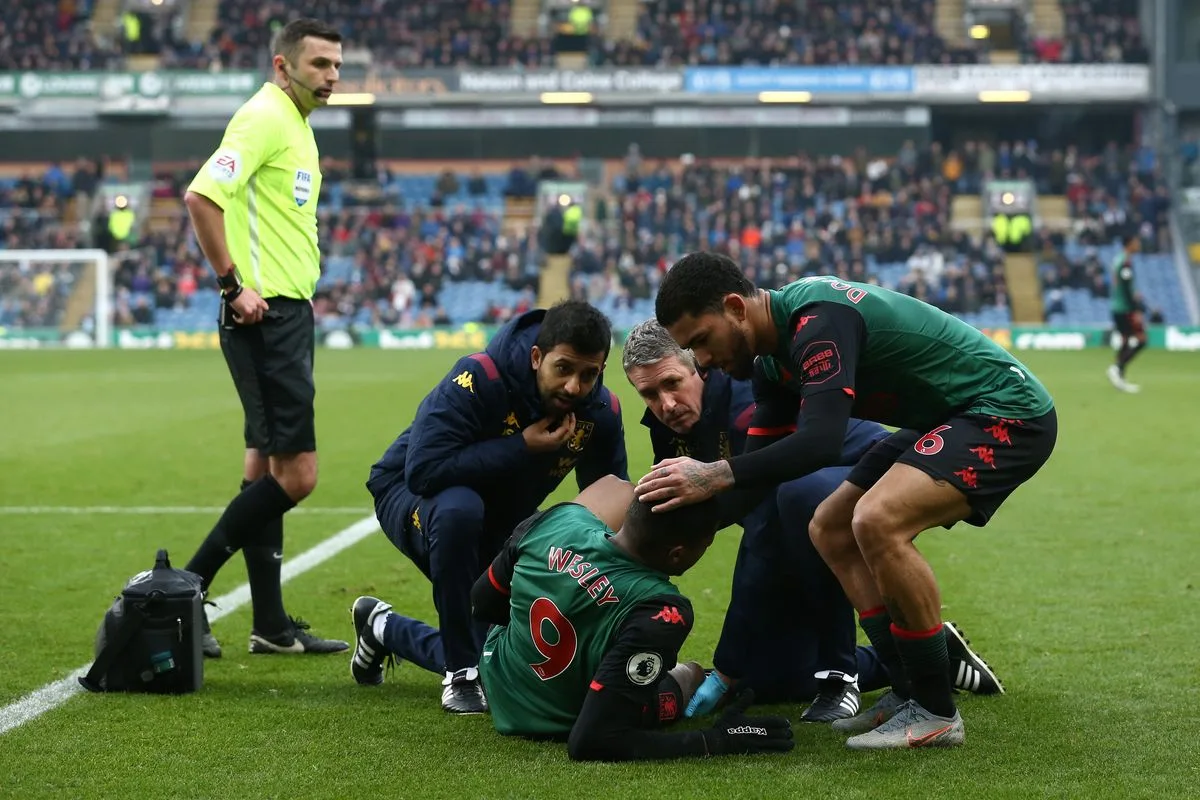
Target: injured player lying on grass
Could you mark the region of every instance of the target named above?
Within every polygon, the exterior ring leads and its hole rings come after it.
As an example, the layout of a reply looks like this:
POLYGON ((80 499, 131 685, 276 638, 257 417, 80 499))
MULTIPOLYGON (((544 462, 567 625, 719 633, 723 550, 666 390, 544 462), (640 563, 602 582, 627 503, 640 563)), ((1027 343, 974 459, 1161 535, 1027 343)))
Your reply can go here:
MULTIPOLYGON (((735 699, 710 729, 681 731, 657 730, 679 719, 705 673, 698 663, 677 663, 678 652, 694 624, 691 605, 670 580, 693 566, 712 543, 718 520, 715 504, 704 503, 668 513, 652 513, 647 505, 635 500, 631 483, 609 476, 594 483, 572 502, 554 506, 522 522, 471 592, 475 617, 491 624, 479 668, 495 728, 502 734, 568 741, 569 757, 578 760, 630 760, 790 751, 794 745, 790 721, 779 716, 749 717, 744 712, 752 700, 751 692, 735 699)), ((380 683, 386 654, 405 655, 383 644, 389 622, 396 617, 389 605, 373 598, 359 598, 363 610, 354 673, 360 683, 380 683)))

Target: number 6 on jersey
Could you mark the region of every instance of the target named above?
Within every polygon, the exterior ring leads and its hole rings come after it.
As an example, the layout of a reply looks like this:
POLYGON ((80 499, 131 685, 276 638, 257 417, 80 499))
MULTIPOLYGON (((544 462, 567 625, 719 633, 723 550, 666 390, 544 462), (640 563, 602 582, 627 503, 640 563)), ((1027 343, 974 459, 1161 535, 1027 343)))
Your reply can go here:
POLYGON ((549 597, 539 597, 530 606, 530 628, 531 638, 538 651, 546 660, 529 666, 542 681, 555 678, 569 668, 576 654, 578 638, 574 627, 549 597), (552 628, 555 641, 551 642, 543 634, 543 626, 546 622, 552 628))

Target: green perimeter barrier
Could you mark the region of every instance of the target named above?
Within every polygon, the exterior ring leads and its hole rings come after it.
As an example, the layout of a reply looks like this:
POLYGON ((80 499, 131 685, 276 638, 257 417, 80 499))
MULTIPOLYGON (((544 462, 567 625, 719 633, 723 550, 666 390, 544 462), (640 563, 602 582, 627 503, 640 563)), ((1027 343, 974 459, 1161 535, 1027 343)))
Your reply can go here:
MULTIPOLYGON (((498 327, 469 324, 453 328, 409 329, 367 328, 318 332, 318 343, 331 349, 440 350, 468 351, 483 349, 498 327)), ((1010 350, 1078 350, 1114 346, 1112 330, 1104 326, 1048 327, 1013 326, 981 329, 989 338, 1010 350)), ((113 330, 112 346, 118 349, 220 349, 217 331, 178 331, 136 327, 113 330)), ((0 350, 53 348, 86 349, 94 346, 94 337, 81 331, 63 332, 53 328, 35 328, 21 329, 0 327, 0 350)), ((1200 351, 1200 326, 1148 326, 1149 347, 1174 351, 1200 351)), ((617 346, 623 343, 627 331, 615 331, 614 339, 617 346)))

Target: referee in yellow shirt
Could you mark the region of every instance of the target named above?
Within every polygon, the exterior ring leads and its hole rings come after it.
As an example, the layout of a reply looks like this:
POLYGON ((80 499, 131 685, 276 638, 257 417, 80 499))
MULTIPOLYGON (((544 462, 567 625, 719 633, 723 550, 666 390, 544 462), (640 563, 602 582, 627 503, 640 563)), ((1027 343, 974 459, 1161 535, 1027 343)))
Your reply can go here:
MULTIPOLYGON (((253 623, 249 644, 251 653, 329 653, 347 650, 345 641, 321 639, 309 633, 307 624, 286 614, 280 594, 284 514, 312 492, 317 481, 313 367, 315 330, 311 300, 320 274, 316 207, 320 189, 319 153, 308 118, 313 109, 326 105, 338 79, 342 60, 341 36, 335 29, 315 19, 293 20, 279 32, 273 47, 273 77, 233 115, 220 144, 190 185, 184 198, 199 244, 216 273, 221 295, 220 343, 244 410, 245 459, 242 492, 231 501, 186 568, 202 576, 205 592, 222 565, 239 549, 243 550, 252 595, 253 623)), ((204 655, 218 658, 222 652, 205 621, 204 655)))

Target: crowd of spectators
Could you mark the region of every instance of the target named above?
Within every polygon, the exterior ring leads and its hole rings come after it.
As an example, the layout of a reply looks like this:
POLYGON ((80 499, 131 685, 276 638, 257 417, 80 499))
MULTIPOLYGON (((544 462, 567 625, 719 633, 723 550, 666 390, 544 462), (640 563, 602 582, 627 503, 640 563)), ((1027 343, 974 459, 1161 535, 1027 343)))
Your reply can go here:
POLYGON ((0 328, 35 328, 56 326, 61 319, 68 300, 82 271, 82 265, 78 263, 49 264, 50 263, 26 263, 0 264, 0 328))
POLYGON ((265 52, 275 31, 298 13, 308 13, 332 22, 344 36, 348 48, 371 50, 375 65, 402 68, 444 68, 458 65, 517 66, 553 66, 554 54, 548 37, 535 37, 528 40, 509 34, 510 4, 507 0, 433 0, 417 3, 401 0, 332 0, 328 2, 284 2, 280 0, 221 0, 217 25, 207 40, 178 49, 167 58, 171 65, 206 68, 218 63, 228 68, 261 68, 266 62, 265 52))
POLYGON ((598 53, 597 61, 622 65, 721 65, 726 64, 855 65, 945 63, 975 63, 977 53, 972 47, 951 48, 935 30, 934 3, 927 0, 861 0, 839 4, 782 0, 651 0, 643 3, 637 25, 637 36, 631 41, 605 43, 598 53))
POLYGON ((979 192, 984 176, 1008 180, 1032 180, 1040 194, 1066 196, 1072 223, 1071 235, 1083 245, 1098 245, 1114 241, 1122 232, 1132 229, 1141 235, 1145 252, 1164 252, 1169 248, 1167 216, 1170 205, 1169 192, 1159 159, 1151 148, 1132 145, 1121 146, 1112 140, 1097 152, 1083 152, 1074 145, 1049 150, 1041 148, 1035 140, 997 143, 968 141, 942 158, 936 144, 933 153, 941 172, 961 192, 979 192))
MULTIPOLYGON (((1034 142, 967 142, 948 150, 936 142, 924 149, 907 142, 892 159, 871 158, 862 150, 849 157, 762 160, 728 164, 698 164, 686 158, 675 164, 645 164, 634 152, 613 185, 614 211, 601 203, 600 217, 612 217, 604 235, 581 245, 576 292, 592 299, 616 297, 618 307, 652 296, 658 279, 678 254, 703 247, 729 253, 763 286, 775 286, 806 275, 833 272, 846 279, 884 282, 957 314, 1007 306, 1002 250, 988 234, 978 241, 948 228, 951 197, 958 193, 978 194, 988 179, 1029 179, 1043 195, 1066 195, 1070 217, 1068 230, 1046 235, 1046 249, 1067 270, 1081 270, 1066 254, 1068 242, 1091 249, 1108 245, 1130 230, 1140 233, 1146 253, 1169 252, 1169 195, 1153 152, 1110 144, 1097 154, 1083 154, 1073 147, 1045 152, 1034 142)), ((1098 275, 1106 287, 1107 275, 1087 272, 1090 281, 1098 275)))
MULTIPOLYGON (((1089 248, 1082 258, 1073 260, 1066 257, 1060 248, 1056 248, 1050 237, 1044 237, 1037 251, 1040 261, 1050 267, 1042 271, 1042 282, 1051 304, 1061 300, 1061 289, 1078 289, 1087 290, 1094 298, 1105 298, 1109 296, 1109 284, 1108 265, 1103 263, 1094 248, 1089 248)), ((1048 313, 1058 310, 1057 307, 1047 308, 1048 313)))
POLYGON ((112 28, 97 28, 92 19, 95 0, 4 0, 0 5, 0 72, 22 70, 104 70, 121 69, 126 55, 170 55, 190 51, 193 46, 186 40, 184 7, 161 13, 138 12, 118 13, 112 28))
MULTIPOLYGON (((590 206, 594 217, 574 249, 574 293, 613 308, 641 308, 652 298, 663 273, 680 254, 700 248, 729 253, 762 286, 775 287, 806 275, 824 273, 898 288, 953 313, 974 314, 1008 307, 1002 251, 988 234, 975 240, 950 225, 952 198, 959 193, 978 193, 989 178, 1032 179, 1042 194, 1066 196, 1071 219, 1067 230, 1035 235, 1042 262, 1050 265, 1046 288, 1071 287, 1106 293, 1108 280, 1097 252, 1131 229, 1141 233, 1144 253, 1169 252, 1168 195, 1153 153, 1113 144, 1088 155, 1072 147, 1046 151, 1033 142, 964 142, 952 147, 907 143, 887 158, 861 149, 843 156, 720 161, 643 159, 635 146, 590 206)), ((371 325, 422 327, 466 322, 449 289, 455 284, 484 283, 497 287, 498 299, 469 321, 498 322, 528 307, 535 297, 539 256, 535 230, 506 230, 499 194, 529 196, 538 178, 554 174, 552 164, 516 164, 506 177, 444 171, 426 178, 430 191, 418 198, 397 188, 399 177, 381 168, 377 192, 350 192, 339 167, 326 162, 319 218, 325 270, 314 305, 323 326, 371 325)), ((173 222, 122 246, 115 273, 114 319, 119 325, 151 324, 162 311, 208 310, 214 298, 209 272, 182 211, 173 222)), ((54 164, 44 174, 0 182, 0 248, 89 246, 79 226, 54 225, 68 199, 94 187, 95 177, 87 163, 74 173, 54 164)), ((157 175, 153 193, 177 198, 198 166, 194 162, 157 175)), ((29 303, 26 326, 59 308, 52 303, 37 316, 29 303)), ((20 290, 9 280, 9 295, 47 296, 47 292, 20 290)))
MULTIPOLYGON (((785 0, 643 0, 632 38, 606 37, 601 14, 593 35, 588 59, 595 66, 767 64, 798 65, 957 64, 978 62, 985 46, 971 39, 956 47, 947 43, 935 29, 935 3, 930 0, 859 0, 839 4, 785 0)), ((339 0, 321 5, 321 17, 334 20, 351 46, 371 49, 377 63, 394 67, 509 66, 537 67, 554 65, 553 32, 546 29, 527 39, 510 33, 510 0, 436 0, 420 4, 396 0, 339 0)), ((1136 2, 1128 0, 1063 0, 1066 34, 1058 39, 1023 35, 1018 45, 1023 61, 1100 62, 1146 62, 1149 56, 1141 40, 1136 2)), ((226 67, 261 67, 269 37, 295 10, 280 0, 222 0, 218 25, 207 41, 178 47, 167 58, 172 65, 206 67, 218 61, 226 67)), ((1018 20, 1018 31, 1028 27, 1018 20)))
MULTIPOLYGON (((112 30, 94 30, 89 21, 95 0, 6 0, 0 9, 0 69, 105 69, 119 67, 126 53, 159 54, 164 68, 264 68, 273 32, 297 14, 311 14, 330 21, 345 35, 348 49, 370 49, 376 65, 404 68, 431 68, 461 66, 546 67, 555 65, 554 31, 540 29, 527 39, 511 32, 511 0, 434 0, 418 3, 407 0, 220 0, 216 25, 202 41, 188 41, 185 35, 185 8, 140 13, 137 40, 128 40, 122 16, 112 30)), ((606 37, 603 12, 596 19, 588 59, 596 66, 744 64, 841 65, 973 63, 985 59, 986 45, 972 40, 954 48, 937 33, 933 0, 850 0, 838 3, 789 0, 643 0, 632 38, 606 37)), ((1104 62, 1145 63, 1149 56, 1140 32, 1137 0, 1063 0, 1064 36, 1051 38, 1023 34, 1029 26, 1019 20, 1017 46, 1023 61, 1081 63, 1104 62)))
POLYGON ((100 44, 89 27, 90 0, 4 0, 0 5, 0 72, 20 70, 75 69, 105 69, 119 62, 120 48, 100 44))
POLYGON ((1021 46, 1021 53, 1024 61, 1079 64, 1096 63, 1148 63, 1150 55, 1142 36, 1139 14, 1140 0, 1061 0, 1064 19, 1064 36, 1060 38, 1044 37, 1035 35, 1024 39, 1021 46))
MULTIPOLYGON (((419 203, 407 203, 394 188, 395 176, 382 167, 377 181, 382 190, 364 197, 344 190, 345 174, 334 162, 324 162, 319 218, 324 274, 313 303, 318 320, 325 327, 340 327, 351 323, 413 328, 452 324, 441 295, 447 282, 479 281, 498 282, 514 292, 523 293, 524 305, 496 306, 481 321, 499 321, 531 304, 536 286, 530 236, 512 236, 502 231, 502 214, 481 202, 489 188, 479 172, 461 176, 445 170, 436 179, 432 193, 419 203)), ((175 225, 140 240, 116 273, 115 315, 119 323, 136 324, 138 314, 153 313, 154 309, 187 310, 212 301, 211 276, 182 212, 175 225)), ((153 194, 179 197, 198 165, 193 163, 157 173, 153 194)), ((533 190, 524 170, 514 169, 509 181, 519 195, 533 190)))
MULTIPOLYGON (((578 259, 578 290, 588 298, 617 297, 628 304, 652 296, 657 281, 678 255, 698 248, 727 252, 761 286, 772 288, 806 275, 833 273, 850 280, 887 283, 956 313, 1006 305, 1001 252, 990 240, 977 245, 949 228, 950 204, 957 182, 947 175, 940 145, 921 149, 909 141, 891 158, 872 157, 863 149, 844 157, 766 159, 729 163, 702 163, 686 158, 675 164, 648 164, 632 158, 613 183, 614 206, 606 235, 583 244, 578 259)), ((611 215, 606 206, 599 212, 603 218, 611 215)))
MULTIPOLYGON (((82 161, 73 166, 51 164, 39 175, 27 170, 14 177, 0 180, 0 250, 51 249, 76 249, 87 245, 81 227, 63 224, 68 204, 74 201, 86 202, 95 192, 97 180, 95 165, 82 161)), ((83 266, 80 262, 59 263, 37 262, 20 263, 9 262, 0 264, 0 326, 41 327, 57 325, 83 266)))

